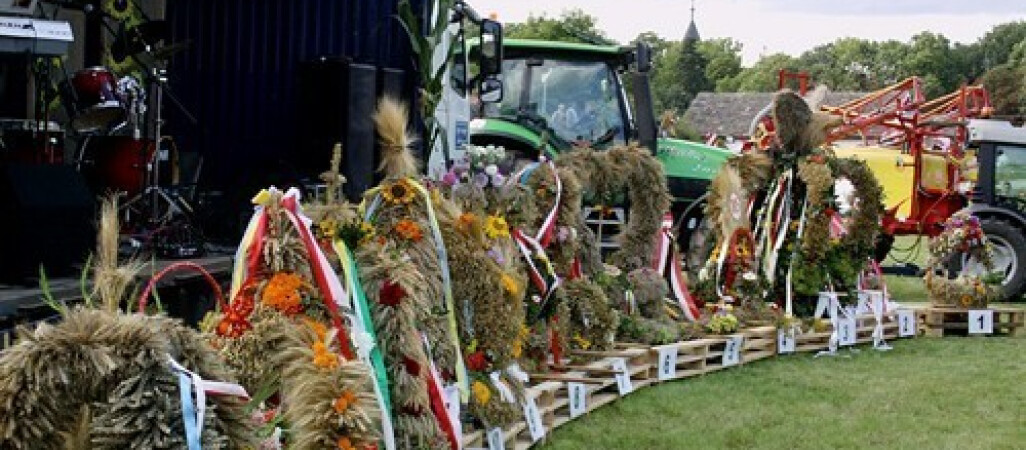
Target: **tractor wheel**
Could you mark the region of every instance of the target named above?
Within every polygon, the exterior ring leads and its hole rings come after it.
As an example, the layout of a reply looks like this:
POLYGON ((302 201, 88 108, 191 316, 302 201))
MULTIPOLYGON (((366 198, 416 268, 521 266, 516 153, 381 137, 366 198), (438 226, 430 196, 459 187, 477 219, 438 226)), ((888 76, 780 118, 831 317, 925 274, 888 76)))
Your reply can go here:
MULTIPOLYGON (((993 249, 993 255, 994 271, 999 273, 1003 276, 1001 294, 1001 300, 1011 299, 1021 294, 1026 286, 1026 238, 1021 230, 1006 222, 998 219, 984 219, 981 223, 982 229, 993 249)), ((985 270, 978 262, 965 256, 956 259, 956 263, 963 272, 982 275, 985 270)))

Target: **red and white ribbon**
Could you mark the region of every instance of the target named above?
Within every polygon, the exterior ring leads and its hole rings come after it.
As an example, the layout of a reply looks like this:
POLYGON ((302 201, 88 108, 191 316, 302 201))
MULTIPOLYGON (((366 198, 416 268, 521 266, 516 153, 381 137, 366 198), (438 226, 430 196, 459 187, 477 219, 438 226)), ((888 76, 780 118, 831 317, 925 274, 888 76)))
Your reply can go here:
POLYGON ((659 240, 656 250, 656 257, 653 263, 653 268, 663 276, 668 268, 672 294, 679 304, 686 318, 693 322, 699 318, 700 312, 692 296, 687 287, 682 271, 680 259, 672 240, 673 217, 669 212, 663 216, 662 225, 657 238, 659 240))
POLYGON ((530 279, 543 297, 539 299, 542 302, 548 299, 551 294, 560 284, 560 278, 555 274, 553 269, 550 264, 546 263, 544 268, 539 268, 535 261, 535 256, 543 260, 541 261, 547 261, 542 245, 535 239, 523 233, 518 229, 513 229, 512 236, 528 265, 530 279))
POLYGON ((550 211, 543 222, 535 238, 539 242, 543 248, 547 248, 550 243, 556 225, 556 221, 561 200, 561 195, 562 187, 561 180, 554 162, 548 160, 547 164, 552 173, 556 186, 556 195, 554 203, 550 211))

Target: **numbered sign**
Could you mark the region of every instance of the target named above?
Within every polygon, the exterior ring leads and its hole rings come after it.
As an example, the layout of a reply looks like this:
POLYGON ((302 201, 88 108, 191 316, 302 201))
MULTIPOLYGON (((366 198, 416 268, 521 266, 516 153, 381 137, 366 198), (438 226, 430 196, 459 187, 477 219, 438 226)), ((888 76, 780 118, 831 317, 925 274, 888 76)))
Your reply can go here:
POLYGON ((583 414, 587 411, 587 393, 585 384, 577 382, 568 382, 567 384, 569 399, 569 410, 571 418, 576 418, 583 414))
POLYGON ((796 352, 796 341, 793 329, 787 330, 780 329, 778 332, 778 354, 784 354, 796 352))
POLYGON ((857 328, 855 318, 842 318, 837 321, 838 327, 837 334, 838 332, 838 345, 843 346, 852 346, 856 344, 857 335, 856 332, 857 328))
POLYGON ((613 360, 612 370, 618 372, 615 376, 619 393, 622 396, 626 395, 633 391, 632 383, 625 358, 617 358, 613 360))
POLYGON ((504 450, 504 437, 503 432, 501 428, 496 427, 489 430, 487 434, 487 441, 489 450, 504 450))
POLYGON ((532 442, 536 442, 542 439, 546 432, 545 428, 542 422, 541 417, 534 398, 528 397, 525 401, 523 406, 525 418, 532 441, 532 442))
POLYGON ((722 360, 723 366, 732 366, 740 364, 740 355, 744 342, 744 335, 733 335, 728 338, 725 344, 723 356, 722 360))
POLYGON ((860 291, 858 294, 858 299, 856 308, 855 312, 858 315, 868 314, 870 312, 869 305, 869 298, 870 296, 868 292, 860 291))
POLYGON ((969 321, 968 326, 968 334, 982 334, 986 335, 993 334, 993 310, 986 309, 984 310, 968 310, 968 317, 969 321))
POLYGON ((666 347, 660 348, 658 354, 659 361, 658 370, 658 380, 663 381, 672 379, 676 377, 676 364, 678 353, 678 348, 675 346, 666 347))
POLYGON ((917 334, 916 317, 913 310, 898 310, 897 314, 899 330, 899 337, 913 337, 917 334))

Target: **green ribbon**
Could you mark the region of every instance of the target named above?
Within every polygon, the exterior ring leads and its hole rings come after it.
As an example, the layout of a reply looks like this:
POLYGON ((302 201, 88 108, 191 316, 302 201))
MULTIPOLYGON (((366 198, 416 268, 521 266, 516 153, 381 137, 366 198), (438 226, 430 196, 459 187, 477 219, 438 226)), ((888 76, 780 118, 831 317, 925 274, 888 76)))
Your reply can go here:
MULTIPOLYGON (((363 331, 368 334, 373 342, 378 343, 369 306, 361 283, 357 274, 356 263, 351 251, 342 239, 334 239, 333 247, 341 262, 343 270, 343 274, 347 289, 352 295, 354 309, 358 318, 363 324, 363 331)), ((388 379, 380 346, 375 345, 371 351, 370 358, 381 399, 381 403, 386 421, 394 417, 391 411, 390 393, 388 379)))

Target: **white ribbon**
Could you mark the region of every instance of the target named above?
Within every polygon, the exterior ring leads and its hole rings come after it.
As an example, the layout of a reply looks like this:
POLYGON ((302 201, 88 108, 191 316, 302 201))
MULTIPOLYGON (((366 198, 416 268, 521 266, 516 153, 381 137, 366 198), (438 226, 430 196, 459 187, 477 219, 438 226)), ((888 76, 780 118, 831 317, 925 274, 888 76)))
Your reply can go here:
POLYGON ((511 389, 500 379, 501 371, 493 371, 490 375, 490 379, 499 392, 502 399, 507 403, 516 404, 516 399, 511 389))
POLYGON ((522 370, 518 364, 514 363, 507 367, 506 372, 514 379, 522 383, 526 383, 530 380, 530 376, 526 372, 522 370))
POLYGON ((197 426, 200 432, 202 431, 206 407, 206 397, 207 393, 217 396, 230 396, 242 398, 247 400, 251 398, 244 388, 238 384, 225 382, 205 380, 198 374, 187 369, 175 360, 170 355, 166 355, 172 370, 186 375, 191 378, 196 398, 196 406, 197 426))

